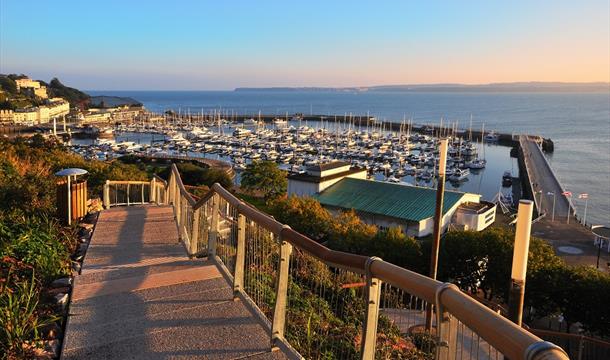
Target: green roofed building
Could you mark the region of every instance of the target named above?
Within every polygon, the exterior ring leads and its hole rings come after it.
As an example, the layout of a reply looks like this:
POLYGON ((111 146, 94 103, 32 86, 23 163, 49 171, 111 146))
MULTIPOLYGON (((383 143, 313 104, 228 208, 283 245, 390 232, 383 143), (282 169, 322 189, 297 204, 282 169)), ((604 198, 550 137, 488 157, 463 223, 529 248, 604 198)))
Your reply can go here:
MULTIPOLYGON (((384 228, 399 226, 410 236, 422 237, 432 233, 436 198, 436 189, 352 178, 346 177, 314 196, 324 207, 331 211, 355 210, 363 221, 384 228)), ((480 231, 490 225, 495 219, 495 204, 481 201, 479 194, 446 191, 444 195, 443 218, 442 227, 446 230, 450 223, 462 228, 480 231)))

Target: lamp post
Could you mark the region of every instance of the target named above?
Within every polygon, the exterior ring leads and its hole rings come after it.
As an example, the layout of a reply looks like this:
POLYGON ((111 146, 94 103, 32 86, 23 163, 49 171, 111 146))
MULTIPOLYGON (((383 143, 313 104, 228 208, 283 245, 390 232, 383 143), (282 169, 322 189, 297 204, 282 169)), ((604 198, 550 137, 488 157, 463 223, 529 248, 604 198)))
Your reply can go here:
POLYGON ((585 204, 583 220, 583 225, 587 226, 586 225, 587 210, 588 200, 588 195, 587 193, 583 193, 578 196, 579 199, 585 199, 585 204))
POLYGON ((552 214, 552 222, 554 222, 555 209, 556 197, 554 192, 547 192, 547 195, 552 195, 553 197, 552 214))
MULTIPOLYGON (((437 189, 436 196, 436 204, 434 221, 433 240, 431 253, 430 272, 430 276, 432 279, 436 279, 437 273, 439 249, 440 245, 440 237, 442 230, 442 212, 444 196, 446 165, 448 139, 440 139, 439 153, 440 157, 437 189)), ((428 303, 426 311, 426 329, 429 331, 432 325, 432 304, 428 303)))
POLYGON ((525 285, 531 228, 532 215, 534 206, 532 201, 528 200, 520 200, 518 208, 518 213, 516 227, 512 266, 511 277, 511 287, 509 293, 509 319, 521 327, 524 298, 525 285))
POLYGON ((544 213, 543 208, 543 192, 541 188, 539 191, 538 189, 539 197, 539 204, 538 216, 540 216, 544 213))
POLYGON ((77 168, 68 168, 60 171, 54 174, 56 176, 66 176, 67 180, 67 217, 68 225, 71 225, 71 213, 72 209, 71 196, 71 179, 73 175, 75 181, 77 176, 86 174, 88 173, 86 170, 77 168))

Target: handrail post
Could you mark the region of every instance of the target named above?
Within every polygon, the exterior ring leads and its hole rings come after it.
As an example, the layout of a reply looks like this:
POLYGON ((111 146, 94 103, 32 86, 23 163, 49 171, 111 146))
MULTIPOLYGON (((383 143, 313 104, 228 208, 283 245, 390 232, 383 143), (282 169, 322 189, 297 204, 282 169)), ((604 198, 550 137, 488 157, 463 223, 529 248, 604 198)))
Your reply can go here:
POLYGON ((175 212, 176 220, 177 221, 179 226, 180 232, 181 234, 181 227, 184 225, 181 218, 181 211, 182 213, 181 204, 182 200, 181 198, 181 194, 179 189, 177 185, 176 187, 174 203, 175 212))
POLYGON ((214 194, 212 197, 212 208, 211 221, 208 242, 208 256, 213 258, 216 254, 216 248, 219 226, 219 206, 220 202, 218 198, 218 194, 214 194))
POLYGON ((456 318, 446 311, 445 311, 441 301, 442 292, 450 288, 460 291, 455 284, 446 283, 436 289, 435 300, 437 311, 437 320, 436 329, 438 341, 436 348, 436 359, 440 359, 455 360, 457 352, 457 342, 458 322, 456 318))
POLYGON ((149 197, 149 202, 152 203, 156 203, 156 181, 154 177, 151 180, 150 184, 149 197))
POLYGON ((130 206, 130 184, 128 181, 127 186, 126 194, 127 200, 127 206, 130 206))
MULTIPOLYGON (((290 258, 292 251, 292 245, 288 242, 282 239, 282 231, 280 234, 280 256, 278 274, 276 289, 276 296, 271 333, 271 342, 272 350, 279 350, 278 342, 284 339, 285 322, 287 306, 287 295, 289 276, 289 268, 290 258)), ((287 224, 282 228, 290 228, 287 224)))
POLYGON ((144 204, 144 186, 146 185, 142 184, 141 185, 141 204, 144 204))
POLYGON ((192 233, 190 234, 189 255, 194 256, 197 254, 198 250, 199 232, 199 228, 200 208, 193 211, 192 228, 192 233))
POLYGON ((234 296, 234 300, 236 300, 239 293, 243 288, 244 277, 245 255, 245 251, 246 219, 243 214, 239 214, 238 217, 237 228, 238 226, 237 239, 236 258, 234 276, 234 282, 233 286, 234 296))
POLYGON ((110 180, 106 180, 103 190, 103 204, 105 209, 109 209, 110 207, 110 180))
POLYGON ((366 276, 366 300, 365 317, 363 325, 363 331, 361 353, 361 358, 365 360, 370 360, 375 359, 375 353, 377 337, 377 329, 380 305, 381 285, 381 280, 373 276, 370 270, 370 265, 375 261, 382 260, 377 257, 370 257, 367 261, 365 266, 366 276))

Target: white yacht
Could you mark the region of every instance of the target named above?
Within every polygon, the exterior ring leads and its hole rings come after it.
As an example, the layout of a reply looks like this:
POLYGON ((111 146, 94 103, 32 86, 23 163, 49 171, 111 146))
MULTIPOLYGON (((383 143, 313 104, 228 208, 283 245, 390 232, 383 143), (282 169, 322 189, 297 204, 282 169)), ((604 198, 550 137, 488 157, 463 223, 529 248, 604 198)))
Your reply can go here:
POLYGON ((453 175, 449 176, 449 180, 453 182, 460 182, 466 180, 470 174, 470 173, 469 169, 459 169, 459 168, 454 170, 453 175))

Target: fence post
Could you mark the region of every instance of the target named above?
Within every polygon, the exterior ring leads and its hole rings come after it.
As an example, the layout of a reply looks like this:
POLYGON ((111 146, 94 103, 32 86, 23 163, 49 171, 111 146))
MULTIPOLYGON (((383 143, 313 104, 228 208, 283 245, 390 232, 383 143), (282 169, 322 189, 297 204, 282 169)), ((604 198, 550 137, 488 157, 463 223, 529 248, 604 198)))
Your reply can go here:
POLYGON ((244 274, 245 256, 245 241, 246 223, 246 219, 243 214, 239 214, 237 226, 238 226, 237 240, 236 257, 233 288, 234 294, 234 300, 236 300, 239 292, 243 289, 244 274))
POLYGON ((156 203, 156 179, 153 177, 151 180, 150 184, 149 197, 149 202, 152 203, 156 203))
POLYGON ((375 352, 377 336, 377 327, 379 315, 381 288, 381 280, 374 277, 370 271, 370 265, 375 261, 382 260, 377 257, 369 257, 365 265, 366 277, 366 299, 365 318, 363 324, 363 331, 361 351, 361 355, 362 359, 371 360, 375 358, 375 352))
MULTIPOLYGON (((278 342, 284 338, 285 321, 287 306, 287 295, 289 276, 289 268, 290 256, 292 252, 292 246, 289 242, 282 240, 282 230, 280 233, 280 256, 277 282, 276 287, 276 300, 274 310, 271 335, 271 342, 272 350, 278 350, 278 342)), ((283 228, 288 228, 290 227, 284 224, 283 228)))
POLYGON ((190 256, 194 256, 198 253, 199 230, 200 207, 193 211, 192 227, 192 231, 190 235, 189 254, 190 256))
POLYGON ((110 180, 106 180, 103 190, 103 204, 105 209, 111 208, 110 207, 110 180))
POLYGON ((581 360, 583 359, 584 341, 584 336, 582 335, 581 334, 579 338, 578 347, 577 360, 581 360))
POLYGON ((144 204, 144 186, 145 186, 142 182, 141 187, 141 204, 144 204))
POLYGON ((216 254, 216 246, 218 234, 219 224, 219 204, 220 204, 217 193, 212 196, 212 208, 211 221, 208 242, 208 256, 214 257, 216 254))
POLYGON ((455 360, 457 352, 457 342, 458 322, 456 318, 444 310, 441 301, 442 292, 450 288, 460 291, 455 284, 445 283, 436 289, 435 299, 437 310, 437 324, 436 328, 438 341, 436 348, 436 359, 440 359, 455 360))
POLYGON ((130 184, 128 181, 127 186, 126 194, 127 196, 127 206, 130 206, 130 184))
POLYGON ((180 235, 181 235, 183 223, 182 224, 181 213, 182 211, 181 206, 181 202, 182 202, 180 190, 176 182, 175 191, 175 196, 173 205, 174 205, 176 220, 178 222, 180 235))

